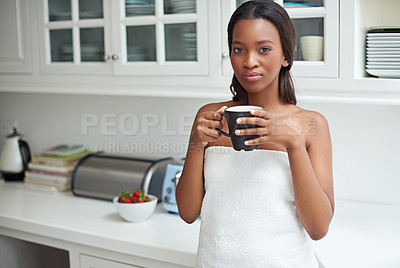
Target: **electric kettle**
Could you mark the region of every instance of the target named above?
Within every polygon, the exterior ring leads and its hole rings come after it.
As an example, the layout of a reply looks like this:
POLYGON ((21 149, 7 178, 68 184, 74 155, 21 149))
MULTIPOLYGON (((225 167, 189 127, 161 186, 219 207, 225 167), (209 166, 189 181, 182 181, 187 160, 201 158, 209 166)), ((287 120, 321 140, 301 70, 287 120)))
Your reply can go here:
POLYGON ((0 170, 5 181, 19 181, 24 179, 25 175, 25 171, 31 158, 30 150, 29 146, 27 142, 21 139, 21 135, 18 133, 16 128, 14 128, 13 133, 7 136, 0 158, 0 170))

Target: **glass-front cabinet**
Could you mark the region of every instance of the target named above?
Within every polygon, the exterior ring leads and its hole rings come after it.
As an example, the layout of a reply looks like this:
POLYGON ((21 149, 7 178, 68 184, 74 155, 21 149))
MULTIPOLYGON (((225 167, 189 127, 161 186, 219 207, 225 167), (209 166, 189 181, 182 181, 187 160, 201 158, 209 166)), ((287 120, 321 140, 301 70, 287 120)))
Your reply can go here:
POLYGON ((113 42, 115 53, 120 55, 121 60, 115 67, 116 73, 127 75, 133 74, 142 75, 203 75, 208 74, 207 27, 207 1, 193 0, 124 0, 119 8, 119 16, 113 16, 113 40, 118 42, 113 42))
POLYGON ((207 40, 207 1, 185 0, 44 0, 39 14, 44 18, 41 26, 42 40, 44 49, 43 54, 42 70, 46 73, 80 73, 130 75, 166 75, 179 73, 181 75, 203 75, 208 73, 207 40))
POLYGON ((40 28, 40 34, 43 50, 43 55, 41 65, 43 73, 87 73, 98 74, 111 73, 112 69, 105 62, 106 55, 110 48, 110 35, 109 28, 110 14, 105 6, 109 1, 97 0, 44 0, 39 13, 43 19, 40 28))
MULTIPOLYGON (((296 32, 295 61, 293 65, 292 72, 295 77, 330 77, 334 78, 338 77, 339 39, 338 40, 339 30, 339 7, 338 0, 276 0, 275 2, 281 4, 287 11, 293 22, 296 32)), ((226 0, 223 4, 222 10, 230 10, 229 15, 226 11, 223 16, 222 31, 222 41, 223 75, 231 75, 232 73, 229 61, 227 42, 227 34, 226 30, 229 19, 235 8, 248 0, 226 0)))

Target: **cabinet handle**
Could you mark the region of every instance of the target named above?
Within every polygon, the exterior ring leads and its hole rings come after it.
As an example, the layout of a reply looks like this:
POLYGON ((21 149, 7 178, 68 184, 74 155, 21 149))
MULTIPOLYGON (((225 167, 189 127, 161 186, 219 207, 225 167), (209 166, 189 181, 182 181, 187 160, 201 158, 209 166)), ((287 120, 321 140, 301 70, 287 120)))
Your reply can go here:
POLYGON ((229 54, 227 52, 223 52, 222 55, 222 59, 226 59, 229 58, 229 54))
POLYGON ((103 55, 103 61, 105 61, 105 62, 109 60, 110 58, 110 56, 106 54, 107 55, 103 55))
POLYGON ((119 58, 118 54, 113 54, 112 56, 112 60, 114 60, 114 61, 119 59, 119 58))

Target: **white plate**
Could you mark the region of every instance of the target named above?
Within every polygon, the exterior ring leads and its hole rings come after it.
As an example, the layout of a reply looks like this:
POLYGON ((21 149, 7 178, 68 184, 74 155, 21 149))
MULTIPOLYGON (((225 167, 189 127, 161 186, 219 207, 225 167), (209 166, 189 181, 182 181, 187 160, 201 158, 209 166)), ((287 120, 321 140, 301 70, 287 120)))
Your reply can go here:
POLYGON ((367 69, 366 72, 372 75, 377 76, 383 78, 400 78, 400 70, 381 70, 371 69, 367 69))
POLYGON ((395 70, 399 70, 400 72, 400 65, 396 66, 382 65, 371 65, 367 64, 366 67, 368 69, 378 69, 395 70))
POLYGON ((367 51, 380 51, 388 53, 394 53, 392 52, 396 53, 400 52, 400 48, 392 47, 367 47, 367 51))
POLYGON ((400 41, 400 36, 394 36, 390 37, 367 37, 367 42, 378 41, 400 41))
POLYGON ((376 58, 370 59, 372 58, 367 58, 367 62, 374 64, 386 63, 387 64, 400 64, 400 58, 396 58, 392 59, 388 58, 376 58))
POLYGON ((400 36, 400 33, 367 33, 367 37, 387 37, 400 36))
POLYGON ((369 43, 368 42, 367 47, 372 48, 396 48, 400 50, 400 42, 396 43, 369 43))
POLYGON ((366 67, 369 69, 379 69, 396 70, 400 70, 400 65, 385 65, 371 64, 367 63, 366 67))
POLYGON ((400 44, 400 39, 398 40, 370 40, 366 42, 369 43, 374 44, 378 43, 379 45, 379 43, 386 44, 391 44, 395 43, 396 44, 400 44))
POLYGON ((365 54, 367 54, 367 57, 374 58, 399 58, 400 56, 400 52, 396 53, 385 52, 375 51, 369 51, 365 54))

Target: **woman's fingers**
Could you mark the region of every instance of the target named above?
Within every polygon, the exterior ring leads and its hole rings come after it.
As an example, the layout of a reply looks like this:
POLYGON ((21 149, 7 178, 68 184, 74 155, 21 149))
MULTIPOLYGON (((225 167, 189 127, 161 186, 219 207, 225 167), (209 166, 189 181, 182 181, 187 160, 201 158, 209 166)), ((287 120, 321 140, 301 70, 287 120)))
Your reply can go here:
POLYGON ((271 119, 272 117, 272 115, 266 111, 264 110, 258 109, 254 109, 256 110, 250 110, 250 114, 252 114, 254 116, 266 119, 271 119))
POLYGON ((251 110, 250 113, 255 116, 251 117, 241 117, 237 119, 237 123, 240 124, 256 125, 258 127, 243 129, 239 129, 235 131, 236 136, 237 135, 265 135, 269 134, 269 127, 271 123, 272 116, 267 112, 264 110, 260 110, 256 109, 258 110, 251 110))
POLYGON ((220 113, 224 112, 227 107, 228 106, 223 106, 220 108, 215 112, 209 111, 202 114, 199 118, 197 122, 196 130, 198 134, 198 135, 203 141, 207 141, 208 142, 213 141, 219 138, 222 135, 215 129, 217 128, 221 129, 223 127, 222 123, 222 119, 223 117, 220 113))
POLYGON ((267 128, 257 127, 255 128, 241 129, 237 129, 235 132, 235 134, 239 136, 242 135, 265 135, 269 134, 269 130, 267 128))

